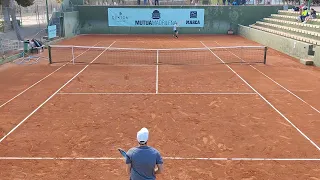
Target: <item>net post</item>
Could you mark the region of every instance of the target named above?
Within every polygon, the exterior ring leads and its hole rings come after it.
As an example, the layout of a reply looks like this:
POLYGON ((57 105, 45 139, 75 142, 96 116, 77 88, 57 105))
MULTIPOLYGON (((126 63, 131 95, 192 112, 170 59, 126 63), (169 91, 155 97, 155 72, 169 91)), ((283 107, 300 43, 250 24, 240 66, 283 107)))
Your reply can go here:
POLYGON ((159 77, 159 51, 157 48, 157 52, 156 50, 157 54, 157 58, 156 67, 156 94, 158 94, 158 93, 159 89, 158 91, 159 87, 159 79, 158 81, 159 77))
POLYGON ((49 64, 52 64, 52 59, 51 46, 49 44, 48 48, 49 62, 49 64))
POLYGON ((75 61, 74 52, 74 46, 72 46, 72 58, 73 66, 75 62, 73 61, 75 61))
POLYGON ((156 62, 158 66, 159 62, 159 50, 157 50, 157 62, 156 62))
POLYGON ((267 53, 268 47, 265 47, 264 50, 264 64, 266 64, 267 53))

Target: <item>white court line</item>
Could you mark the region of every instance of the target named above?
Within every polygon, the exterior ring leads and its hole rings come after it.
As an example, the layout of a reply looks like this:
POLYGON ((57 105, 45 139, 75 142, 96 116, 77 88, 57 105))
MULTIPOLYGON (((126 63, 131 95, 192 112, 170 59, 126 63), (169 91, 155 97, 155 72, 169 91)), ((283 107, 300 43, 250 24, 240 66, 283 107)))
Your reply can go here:
MULTIPOLYGON (((135 40, 121 41, 117 40, 117 43, 127 43, 125 42, 130 43, 150 43, 150 41, 145 41, 135 40)), ((200 40, 189 41, 191 40, 185 41, 187 40, 175 40, 177 41, 171 40, 165 40, 166 43, 170 43, 172 42, 176 43, 177 42, 187 42, 185 43, 190 42, 198 43, 199 41, 200 40)), ((165 41, 161 40, 152 40, 152 42, 156 42, 160 43, 159 42, 163 43, 165 41)), ((106 42, 108 42, 107 40, 106 42)))
POLYGON ((263 96, 254 88, 245 80, 236 72, 227 64, 225 64, 225 62, 210 49, 203 43, 200 41, 205 47, 207 47, 210 52, 216 57, 227 67, 235 74, 246 84, 255 92, 271 107, 280 115, 289 123, 303 136, 312 144, 320 151, 320 147, 315 143, 306 135, 296 126, 282 113, 274 106, 263 96))
MULTIPOLYGON (((315 90, 292 90, 290 91, 301 92, 312 92, 315 90)), ((272 92, 286 92, 283 90, 272 90, 272 92)))
MULTIPOLYGON (((1 106, 0 104, 0 108, 4 106, 12 101, 27 91, 41 82, 52 75, 56 72, 58 71, 65 66, 70 63, 73 60, 70 60, 70 62, 66 63, 54 71, 38 81, 21 92, 3 104, 1 106)), ((87 49, 87 50, 75 57, 75 59, 79 57, 89 50, 91 49, 87 49)), ((98 42, 98 43, 93 46, 95 46, 99 44, 101 42, 98 42)))
POLYGON ((0 139, 0 143, 8 136, 13 132, 22 124, 30 117, 36 112, 51 99, 62 89, 67 85, 81 73, 91 64, 95 61, 104 53, 108 50, 108 48, 112 46, 116 41, 114 41, 110 46, 105 48, 105 50, 101 53, 94 59, 82 69, 68 81, 64 84, 48 98, 33 111, 26 117, 17 125, 3 137, 0 139))
POLYGON ((159 80, 159 52, 157 49, 157 58, 156 73, 156 92, 158 95, 158 86, 159 82, 158 84, 159 80))
MULTIPOLYGON (((309 106, 314 110, 319 113, 320 113, 320 110, 319 110, 308 103, 297 95, 295 94, 291 91, 280 84, 274 80, 273 79, 262 72, 255 67, 251 65, 249 66, 251 67, 267 78, 282 88, 289 93, 294 96, 301 101, 309 106)), ((241 58, 233 53, 234 52, 228 51, 239 59, 243 61, 243 62, 247 62, 241 58)), ((213 41, 218 45, 220 46, 222 45, 217 42, 218 41, 213 41)))
MULTIPOLYGON (((209 161, 320 161, 320 159, 314 158, 217 158, 193 157, 163 157, 163 159, 168 160, 188 160, 209 161)), ((0 160, 123 160, 123 158, 121 157, 0 157, 0 160)))
POLYGON ((62 92, 56 94, 65 95, 255 95, 258 93, 252 92, 242 92, 244 93, 238 92, 212 92, 188 93, 181 93, 177 92, 171 93, 143 93, 136 92, 138 93, 126 92, 100 92, 102 93, 96 92, 98 93, 92 92, 78 92, 62 92))

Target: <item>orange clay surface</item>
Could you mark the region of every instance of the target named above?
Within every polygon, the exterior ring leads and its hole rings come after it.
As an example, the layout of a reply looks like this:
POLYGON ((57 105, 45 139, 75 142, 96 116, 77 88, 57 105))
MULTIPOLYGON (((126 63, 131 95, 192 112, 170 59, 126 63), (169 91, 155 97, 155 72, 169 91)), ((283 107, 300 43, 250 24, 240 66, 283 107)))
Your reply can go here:
MULTIPOLYGON (((125 171, 125 163, 120 158, 117 148, 128 149, 136 145, 136 132, 143 127, 147 127, 150 131, 149 145, 158 149, 164 158, 164 172, 156 179, 165 180, 177 179, 186 180, 204 179, 253 180, 275 179, 282 180, 320 179, 320 151, 315 147, 320 145, 320 112, 320 68, 301 65, 297 60, 271 49, 267 52, 267 64, 250 64, 235 63, 228 64, 243 80, 241 79, 209 51, 202 54, 196 53, 197 58, 207 61, 211 54, 214 64, 174 65, 165 64, 155 65, 157 55, 148 52, 131 54, 125 53, 111 55, 98 50, 77 50, 75 64, 69 63, 72 58, 70 52, 56 49, 51 56, 59 63, 48 64, 47 59, 33 65, 17 65, 13 63, 0 66, 0 138, 6 137, 0 142, 0 179, 109 179, 124 180, 129 178, 125 171), (293 159, 288 161, 274 160, 205 160, 196 158, 248 158, 293 159), (33 157, 42 158, 93 158, 88 160, 78 159, 58 160, 46 159, 25 159, 33 157), (303 102, 272 81, 277 82, 304 100, 303 102), (268 101, 280 112, 290 120, 291 124, 266 102, 262 97, 268 101), (106 64, 105 59, 112 59, 123 64, 119 65, 106 64), (131 60, 142 64, 138 65, 125 64, 131 60), (306 136, 305 138, 292 124, 301 130, 306 136), (183 159, 173 160, 168 157, 177 157, 183 159), (116 158, 114 159, 96 159, 98 158, 116 158), (63 89, 53 94, 64 85, 63 89), (314 161, 302 159, 319 159, 314 161), (260 97, 252 88, 261 94, 260 97), (27 88, 30 89, 18 95, 27 88), (89 63, 95 59, 94 64, 89 63), (67 82, 75 76, 74 80, 67 82), (4 157, 14 158, 9 160, 4 157)), ((204 48, 203 42, 207 47, 230 46, 250 46, 258 44, 238 36, 204 36, 183 35, 176 39, 171 36, 149 36, 83 35, 58 43, 68 45, 134 48, 204 48)), ((170 61, 188 60, 196 54, 167 54, 160 54, 159 60, 165 56, 170 57, 170 61)), ((222 60, 229 61, 220 55, 222 60)), ((43 56, 49 54, 44 51, 43 56)))

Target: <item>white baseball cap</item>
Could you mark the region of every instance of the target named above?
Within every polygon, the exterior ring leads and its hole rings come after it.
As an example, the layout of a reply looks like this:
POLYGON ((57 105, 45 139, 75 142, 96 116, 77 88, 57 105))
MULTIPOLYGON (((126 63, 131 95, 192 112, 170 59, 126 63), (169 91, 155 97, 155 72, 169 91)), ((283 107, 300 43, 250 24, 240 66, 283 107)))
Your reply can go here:
POLYGON ((142 128, 141 130, 137 132, 137 138, 138 142, 140 142, 144 143, 148 141, 149 133, 149 132, 147 128, 142 128))

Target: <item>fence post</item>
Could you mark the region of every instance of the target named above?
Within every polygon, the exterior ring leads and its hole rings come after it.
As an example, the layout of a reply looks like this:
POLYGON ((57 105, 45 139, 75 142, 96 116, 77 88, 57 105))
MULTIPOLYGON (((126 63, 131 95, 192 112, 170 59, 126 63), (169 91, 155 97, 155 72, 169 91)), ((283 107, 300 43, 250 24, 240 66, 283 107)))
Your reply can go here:
POLYGON ((48 4, 48 0, 46 0, 46 10, 47 22, 47 26, 49 26, 49 11, 48 4))
POLYGON ((22 10, 21 5, 19 5, 20 17, 20 26, 22 26, 23 21, 22 18, 23 20, 22 15, 22 10))

